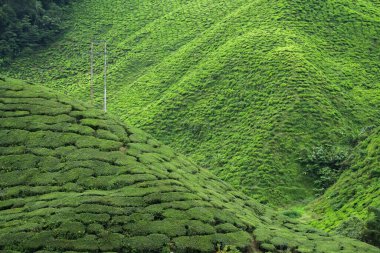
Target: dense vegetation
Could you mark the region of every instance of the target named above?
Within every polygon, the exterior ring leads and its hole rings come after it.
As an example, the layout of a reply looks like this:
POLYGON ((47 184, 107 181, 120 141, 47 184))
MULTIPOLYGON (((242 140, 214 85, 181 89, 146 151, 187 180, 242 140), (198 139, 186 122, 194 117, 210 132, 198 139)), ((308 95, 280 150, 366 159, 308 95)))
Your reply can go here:
POLYGON ((379 249, 361 242, 342 237, 332 236, 299 223, 276 213, 239 192, 210 173, 143 132, 84 104, 72 101, 67 97, 42 87, 0 77, 0 188, 0 252, 153 252, 213 252, 228 245, 232 248, 245 252, 316 252, 360 252, 377 253, 379 249))
MULTIPOLYGON (((109 45, 109 109, 127 121, 143 128, 161 140, 189 156, 204 167, 211 169, 220 177, 264 203, 282 205, 314 196, 313 186, 306 178, 300 159, 303 150, 312 151, 314 147, 325 146, 345 147, 361 128, 376 123, 380 117, 379 61, 380 7, 369 0, 353 1, 252 1, 218 1, 210 0, 188 1, 112 1, 112 7, 103 0, 83 0, 73 6, 68 25, 72 27, 60 41, 30 58, 21 58, 2 71, 9 75, 43 83, 55 87, 83 100, 89 100, 89 42, 94 38, 107 40, 109 45)), ((102 56, 96 56, 96 99, 101 105, 102 56)), ((98 53, 102 48, 94 48, 98 53)))
POLYGON ((9 59, 14 57, 24 51, 30 52, 32 50, 43 45, 46 45, 54 39, 62 30, 63 6, 71 0, 0 0, 0 65, 6 63, 9 59))
MULTIPOLYGON (((324 194, 309 208, 317 213, 314 225, 329 231, 333 230, 357 238, 369 241, 376 228, 373 215, 367 212, 379 208, 380 190, 376 185, 379 177, 375 163, 355 170, 367 148, 362 132, 380 124, 380 7, 378 1, 370 0, 349 1, 345 0, 269 0, 196 0, 127 1, 81 0, 73 5, 65 25, 70 27, 59 41, 33 55, 19 58, 0 72, 53 87, 81 100, 89 100, 89 52, 91 40, 107 40, 109 52, 109 109, 127 122, 135 124, 176 149, 262 203, 283 207, 298 201, 303 205, 317 195, 324 194)), ((101 105, 102 58, 99 54, 101 44, 95 47, 95 105, 101 105)), ((372 163, 380 156, 370 153, 367 160, 372 163)))
POLYGON ((341 174, 345 169, 347 165, 345 163, 350 151, 348 150, 330 146, 320 146, 312 149, 312 152, 307 153, 303 155, 305 156, 300 158, 301 165, 304 169, 306 174, 313 179, 313 183, 315 187, 315 191, 317 196, 322 194, 331 186, 336 182, 341 174))
POLYGON ((380 209, 380 199, 379 195, 380 191, 380 128, 371 129, 363 131, 359 137, 361 139, 359 144, 356 148, 347 162, 349 166, 336 183, 320 198, 310 205, 313 210, 320 217, 313 224, 318 227, 331 231, 334 230, 351 237, 358 238, 376 245, 380 247, 380 209))

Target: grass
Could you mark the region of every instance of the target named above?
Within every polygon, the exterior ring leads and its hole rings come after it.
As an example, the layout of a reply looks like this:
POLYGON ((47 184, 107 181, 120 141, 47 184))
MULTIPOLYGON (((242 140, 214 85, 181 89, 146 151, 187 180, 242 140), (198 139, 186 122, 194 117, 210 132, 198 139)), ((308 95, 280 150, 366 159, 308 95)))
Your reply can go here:
POLYGON ((85 104, 70 101, 67 97, 40 86, 27 84, 8 78, 0 82, 1 116, 6 112, 28 111, 26 115, 12 114, 2 117, 0 123, 0 234, 0 251, 5 252, 165 252, 169 250, 176 252, 216 252, 218 244, 236 246, 242 252, 251 252, 259 249, 268 252, 285 252, 303 248, 305 252, 325 253, 327 245, 336 252, 380 252, 377 248, 356 240, 329 235, 311 228, 278 213, 241 193, 206 170, 197 166, 191 161, 143 132, 97 110, 93 110, 85 104), (53 129, 43 127, 66 122, 66 127, 53 129), (36 98, 41 98, 41 107, 36 111, 33 106, 36 98), (35 124, 30 124, 31 117, 43 128, 37 129, 35 124), (64 105, 70 107, 69 111, 60 111, 64 105), (92 145, 107 142, 105 151, 103 145, 92 145), (129 148, 137 150, 132 154, 128 153, 129 148), (79 116, 89 111, 89 116, 79 116), (83 142, 92 144, 83 147, 83 142), (112 145, 108 145, 107 138, 111 141, 112 145), (148 155, 150 159, 144 159, 144 155, 148 155))

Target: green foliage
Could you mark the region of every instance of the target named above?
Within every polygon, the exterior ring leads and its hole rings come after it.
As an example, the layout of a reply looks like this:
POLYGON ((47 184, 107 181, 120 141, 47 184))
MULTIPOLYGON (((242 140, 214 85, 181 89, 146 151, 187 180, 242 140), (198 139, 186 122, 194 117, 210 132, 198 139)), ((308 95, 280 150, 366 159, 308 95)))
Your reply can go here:
POLYGON ((63 222, 55 232, 57 237, 60 237, 68 239, 76 239, 84 236, 85 232, 85 226, 80 222, 65 222, 64 224, 63 222))
MULTIPOLYGON (((270 252, 278 252, 283 249, 295 251, 298 247, 318 253, 326 252, 326 246, 334 249, 343 244, 345 251, 377 253, 377 249, 362 242, 334 236, 319 232, 279 214, 244 195, 206 170, 200 168, 190 161, 154 139, 150 136, 98 111, 92 111, 90 116, 85 116, 80 120, 72 120, 71 115, 83 115, 90 110, 86 104, 72 102, 66 97, 58 96, 45 88, 12 80, 0 80, 0 100, 6 105, 10 104, 21 105, 28 111, 28 115, 9 115, 0 121, 0 252, 148 252, 211 253, 216 251, 236 253, 256 250, 255 245, 270 252), (71 110, 49 116, 44 113, 64 105, 71 110), (36 102, 33 98, 41 98, 38 110, 32 109, 24 98, 36 102), (70 125, 52 131, 44 126, 65 122, 70 125), (134 154, 126 153, 129 148, 137 150, 134 154), (129 138, 132 134, 139 138, 129 138), (31 118, 35 124, 31 127, 31 118), (141 159, 145 153, 149 156, 141 159), (80 130, 73 133, 72 129, 80 130)), ((10 107, 0 107, 0 112, 7 111, 10 107)))
POLYGON ((368 213, 369 218, 368 219, 365 226, 362 237, 365 242, 372 244, 378 247, 380 247, 380 208, 370 207, 368 213))
POLYGON ((300 158, 301 165, 302 165, 306 174, 313 179, 317 196, 321 195, 331 186, 337 181, 340 175, 344 170, 348 166, 344 163, 349 156, 349 150, 330 146, 321 146, 313 148, 311 151, 304 151, 305 157, 300 158))
POLYGON ((302 216, 299 212, 292 210, 286 210, 288 211, 284 211, 283 214, 284 215, 291 218, 300 218, 302 216))
MULTIPOLYGON (((380 127, 370 130, 366 133, 366 137, 363 137, 352 151, 347 163, 349 166, 341 175, 336 183, 331 187, 318 199, 312 202, 309 206, 311 210, 317 214, 320 218, 313 221, 313 225, 328 231, 334 231, 344 235, 356 238, 365 238, 364 231, 368 231, 368 238, 374 238, 379 231, 379 226, 376 227, 376 207, 380 206, 380 177, 378 172, 380 151, 380 127), (372 227, 370 220, 374 222, 372 227)), ((376 240, 367 239, 376 245, 376 240)))
MULTIPOLYGON (((104 40, 108 42, 110 82, 108 111, 118 115, 126 122, 138 126, 191 158, 198 164, 208 169, 262 203, 281 206, 313 197, 313 186, 302 172, 299 153, 303 150, 323 146, 345 146, 356 141, 362 128, 379 123, 380 115, 379 68, 380 12, 378 4, 368 0, 307 1, 201 0, 193 1, 165 0, 159 1, 141 0, 137 1, 119 0, 109 3, 104 0, 83 0, 72 2, 64 26, 68 28, 61 38, 51 45, 31 55, 18 58, 0 72, 12 76, 44 84, 68 93, 75 99, 89 101, 89 44, 91 40, 104 40)), ((100 106, 102 102, 103 59, 96 54, 103 51, 102 45, 95 45, 94 79, 95 83, 95 105, 100 106)), ((97 121, 88 112, 85 123, 100 130, 109 131, 102 121, 103 114, 98 114, 97 121)), ((335 180, 335 170, 327 169, 321 173, 324 177, 317 188, 321 189, 335 180)), ((147 137, 138 133, 128 136, 133 142, 146 143, 147 137)), ((155 162, 150 155, 144 162, 155 162)))
POLYGON ((147 236, 139 236, 133 237, 128 239, 128 243, 131 247, 132 248, 137 250, 137 252, 158 252, 169 242, 169 238, 167 236, 160 234, 151 234, 147 236))
POLYGON ((48 43, 53 41, 62 30, 63 13, 63 5, 67 4, 70 0, 14 0, 10 1, 2 0, 0 2, 0 65, 3 65, 8 59, 19 55, 22 51, 29 54, 38 47, 47 45, 48 43))
POLYGON ((241 253, 235 246, 225 245, 217 244, 217 249, 216 253, 241 253))
POLYGON ((343 221, 335 230, 336 233, 352 238, 359 239, 363 239, 363 232, 365 224, 364 221, 359 218, 355 216, 353 216, 343 221))

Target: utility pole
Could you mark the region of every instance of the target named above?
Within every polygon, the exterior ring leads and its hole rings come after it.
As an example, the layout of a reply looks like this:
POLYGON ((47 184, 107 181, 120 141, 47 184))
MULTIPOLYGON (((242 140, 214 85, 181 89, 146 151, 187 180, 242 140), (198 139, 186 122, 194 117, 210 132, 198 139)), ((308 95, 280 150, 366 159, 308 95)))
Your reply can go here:
POLYGON ((91 63, 90 61, 91 68, 90 72, 91 76, 90 82, 91 98, 91 102, 93 105, 94 101, 94 63, 93 65, 94 59, 94 42, 91 42, 91 46, 90 59, 91 63))
POLYGON ((104 112, 107 112, 107 45, 106 41, 98 41, 95 40, 91 42, 90 59, 91 63, 90 64, 91 81, 90 79, 91 98, 91 102, 94 103, 94 55, 97 55, 102 53, 100 52, 97 54, 94 53, 95 49, 94 50, 94 45, 101 45, 104 43, 104 87, 103 104, 103 108, 104 112))
POLYGON ((105 41, 104 48, 104 112, 107 112, 107 44, 105 41))

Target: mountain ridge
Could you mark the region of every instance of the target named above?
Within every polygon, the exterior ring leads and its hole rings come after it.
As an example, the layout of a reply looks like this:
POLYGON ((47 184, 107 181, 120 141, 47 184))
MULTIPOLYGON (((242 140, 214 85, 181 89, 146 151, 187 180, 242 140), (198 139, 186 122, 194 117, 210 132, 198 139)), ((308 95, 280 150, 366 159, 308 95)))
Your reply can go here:
MULTIPOLYGON (((89 100, 88 70, 89 66, 88 44, 93 38, 109 42, 109 109, 126 121, 142 128, 186 155, 205 168, 210 169, 221 178, 263 203, 278 207, 287 207, 295 202, 304 202, 314 197, 313 186, 299 161, 316 147, 327 145, 350 151, 352 142, 364 127, 379 125, 379 104, 380 8, 377 1, 225 1, 140 1, 136 2, 114 1, 111 7, 101 0, 74 2, 68 32, 51 47, 17 60, 1 72, 12 76, 46 84, 82 100, 89 100)), ((96 105, 101 105, 102 61, 100 55, 95 63, 96 105)), ((95 51, 101 52, 100 45, 95 51)))

